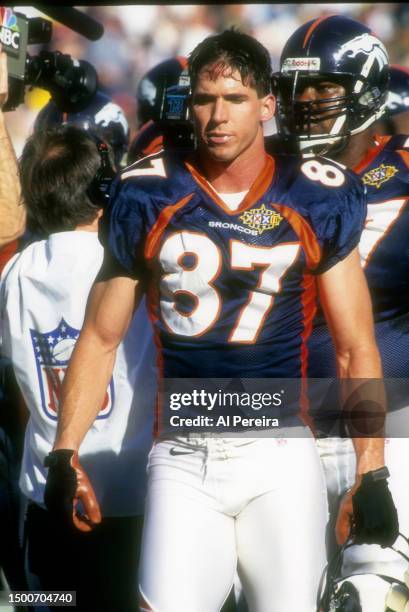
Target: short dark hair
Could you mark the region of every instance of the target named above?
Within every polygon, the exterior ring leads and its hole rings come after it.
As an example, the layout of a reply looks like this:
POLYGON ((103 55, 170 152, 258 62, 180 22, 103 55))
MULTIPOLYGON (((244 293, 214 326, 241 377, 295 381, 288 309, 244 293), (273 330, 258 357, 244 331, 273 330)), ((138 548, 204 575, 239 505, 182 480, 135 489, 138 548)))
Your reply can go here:
POLYGON ((189 57, 188 64, 192 88, 194 90, 200 70, 209 64, 220 63, 222 67, 226 66, 239 71, 243 84, 249 85, 255 89, 260 98, 271 92, 271 76, 272 72, 270 55, 265 47, 254 38, 236 29, 229 29, 220 34, 208 37, 196 46, 189 57))
POLYGON ((54 232, 74 230, 78 225, 91 223, 95 218, 100 207, 97 203, 92 202, 87 192, 101 164, 101 160, 96 143, 85 131, 72 126, 64 126, 34 133, 26 142, 20 160, 20 176, 23 200, 27 210, 27 223, 30 230, 40 234, 49 234, 54 232))

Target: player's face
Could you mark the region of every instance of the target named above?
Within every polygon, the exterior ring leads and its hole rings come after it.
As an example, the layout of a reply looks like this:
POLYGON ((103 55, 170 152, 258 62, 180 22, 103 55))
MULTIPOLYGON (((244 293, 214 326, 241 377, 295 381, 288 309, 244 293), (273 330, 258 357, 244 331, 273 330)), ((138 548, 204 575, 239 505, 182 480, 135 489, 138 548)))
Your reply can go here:
POLYGON ((217 161, 226 162, 232 161, 249 149, 256 140, 262 138, 262 122, 272 118, 274 111, 274 98, 270 95, 259 98, 256 90, 249 84, 243 84, 239 72, 228 67, 221 68, 215 65, 204 67, 199 74, 192 98, 192 111, 197 133, 199 148, 217 161))
POLYGON ((346 95, 346 90, 344 86, 326 79, 316 80, 306 81, 300 86, 296 95, 296 101, 303 102, 312 102, 312 112, 314 115, 314 121, 310 127, 310 131, 313 135, 330 133, 336 119, 335 115, 339 114, 339 108, 325 111, 326 107, 343 106, 345 103, 332 102, 332 100, 346 95), (318 106, 314 106, 314 102, 328 100, 328 104, 322 103, 318 106))

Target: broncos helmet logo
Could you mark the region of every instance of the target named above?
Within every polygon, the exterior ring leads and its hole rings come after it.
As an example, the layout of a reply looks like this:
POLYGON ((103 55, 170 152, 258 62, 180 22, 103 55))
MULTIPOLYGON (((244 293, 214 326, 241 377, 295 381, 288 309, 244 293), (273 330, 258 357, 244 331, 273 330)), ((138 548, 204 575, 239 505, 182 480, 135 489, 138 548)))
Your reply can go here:
POLYGON ((108 127, 111 122, 116 123, 120 123, 122 126, 125 134, 129 133, 128 132, 128 124, 124 114, 121 108, 115 103, 109 102, 102 107, 95 115, 95 124, 104 127, 108 127))
POLYGON ((354 58, 360 53, 368 55, 368 59, 363 66, 361 74, 366 77, 368 74, 374 62, 377 61, 380 70, 386 65, 388 64, 388 57, 386 49, 379 39, 372 35, 367 33, 363 33, 341 45, 340 49, 334 56, 338 62, 343 56, 354 58))

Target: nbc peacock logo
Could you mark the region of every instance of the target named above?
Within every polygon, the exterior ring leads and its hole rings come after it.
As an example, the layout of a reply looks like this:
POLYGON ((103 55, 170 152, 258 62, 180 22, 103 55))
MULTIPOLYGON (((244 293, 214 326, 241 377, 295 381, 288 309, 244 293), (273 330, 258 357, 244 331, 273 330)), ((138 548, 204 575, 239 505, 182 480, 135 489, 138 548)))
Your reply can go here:
POLYGON ((17 51, 19 50, 20 32, 16 15, 13 12, 10 8, 0 7, 0 40, 3 46, 17 51))

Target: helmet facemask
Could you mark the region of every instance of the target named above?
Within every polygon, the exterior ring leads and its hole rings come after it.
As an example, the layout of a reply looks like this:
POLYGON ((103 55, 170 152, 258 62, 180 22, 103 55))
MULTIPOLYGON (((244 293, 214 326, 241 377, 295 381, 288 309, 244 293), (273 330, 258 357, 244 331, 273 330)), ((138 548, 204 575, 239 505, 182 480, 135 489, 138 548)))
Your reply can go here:
POLYGON ((318 73, 314 76, 310 73, 304 74, 300 71, 295 71, 287 75, 282 73, 274 77, 278 101, 277 108, 277 120, 278 130, 282 137, 298 151, 319 154, 325 154, 329 152, 333 155, 342 151, 348 143, 350 136, 363 131, 383 114, 386 96, 376 87, 371 87, 370 83, 363 77, 355 78, 349 74, 332 74, 318 73), (342 85, 346 94, 333 97, 315 99, 310 101, 301 101, 297 99, 307 84, 314 86, 323 81, 327 81, 342 85), (324 129, 319 129, 318 126, 329 119, 333 122, 324 129))

